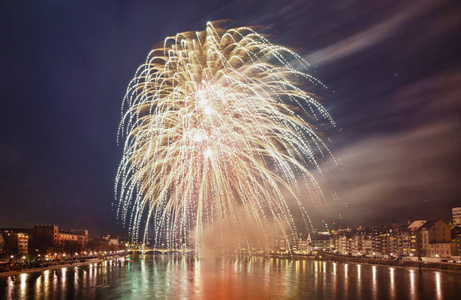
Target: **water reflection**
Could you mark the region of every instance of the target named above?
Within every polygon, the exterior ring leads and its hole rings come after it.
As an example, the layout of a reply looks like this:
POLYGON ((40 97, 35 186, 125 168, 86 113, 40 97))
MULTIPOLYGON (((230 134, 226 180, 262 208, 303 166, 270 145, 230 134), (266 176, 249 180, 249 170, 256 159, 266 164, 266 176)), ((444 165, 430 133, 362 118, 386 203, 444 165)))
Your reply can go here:
POLYGON ((359 263, 357 266, 357 287, 358 295, 360 298, 362 289, 361 284, 361 267, 362 267, 359 263))
POLYGON ((11 276, 9 276, 7 280, 7 290, 6 295, 8 299, 12 299, 13 298, 14 288, 14 284, 13 277, 11 276))
POLYGON ((441 276, 440 272, 436 272, 435 275, 436 289, 436 293, 437 299, 442 299, 442 289, 441 276))
MULTIPOLYGON (((195 294, 199 296, 203 294, 203 292, 201 284, 202 280, 201 275, 201 261, 196 259, 194 262, 195 267, 194 270, 194 278, 193 283, 194 281, 195 294)), ((237 264, 234 264, 234 273, 237 272, 237 264)))
POLYGON ((67 268, 61 268, 61 276, 62 286, 65 286, 66 284, 66 274, 67 268))
POLYGON ((52 286, 52 290, 54 295, 58 294, 57 293, 57 289, 58 281, 57 271, 55 270, 53 271, 52 286))
POLYGON ((378 290, 377 281, 377 268, 374 264, 374 266, 372 266, 372 289, 373 299, 377 299, 378 290))
POLYGON ((415 299, 416 298, 416 294, 415 277, 415 272, 412 268, 410 271, 410 295, 411 299, 415 299))
POLYGON ((357 266, 357 275, 358 281, 360 284, 361 278, 361 266, 359 263, 357 266))
MULTIPOLYGON (((47 299, 49 296, 49 291, 50 281, 49 283, 50 270, 45 270, 42 275, 43 275, 44 281, 44 283, 42 291, 44 291, 44 295, 47 299)), ((37 292, 39 292, 38 290, 37 292)))
POLYGON ((42 275, 41 275, 36 279, 35 286, 35 293, 36 295, 39 294, 42 289, 42 275))
POLYGON ((197 260, 190 257, 147 256, 143 259, 127 263, 119 261, 110 261, 78 267, 63 268, 13 276, 0 277, 0 298, 62 299, 75 298, 87 299, 108 298, 141 299, 153 294, 160 298, 184 299, 189 298, 199 299, 203 298, 218 299, 222 298, 261 299, 301 298, 360 299, 444 299, 455 298, 461 291, 460 282, 461 274, 426 270, 419 272, 414 269, 410 269, 362 264, 351 264, 316 261, 254 258, 240 259, 207 259, 197 260))
POLYGON ((333 264, 333 273, 331 277, 332 278, 331 281, 332 281, 331 284, 333 288, 333 295, 337 295, 337 278, 336 274, 337 264, 335 261, 333 264))
POLYGON ((26 280, 29 274, 20 274, 20 296, 21 298, 25 298, 26 294, 26 280))
POLYGON ((346 262, 344 265, 344 278, 347 280, 344 280, 344 293, 345 297, 348 297, 348 286, 349 288, 348 279, 348 265, 346 262))
POLYGON ((394 267, 390 267, 389 269, 390 273, 390 288, 391 298, 394 299, 395 299, 395 269, 394 267))

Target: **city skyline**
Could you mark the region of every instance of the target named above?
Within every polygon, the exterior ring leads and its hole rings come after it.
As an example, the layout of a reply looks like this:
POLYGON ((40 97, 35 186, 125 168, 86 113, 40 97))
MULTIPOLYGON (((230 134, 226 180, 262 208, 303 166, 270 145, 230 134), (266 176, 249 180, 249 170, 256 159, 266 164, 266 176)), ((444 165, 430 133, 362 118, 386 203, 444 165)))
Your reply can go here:
MULTIPOLYGON (((350 224, 342 224, 334 222, 327 228, 321 225, 316 227, 313 227, 299 228, 299 234, 304 235, 310 232, 332 232, 340 230, 362 230, 376 228, 381 228, 390 227, 397 224, 400 227, 404 227, 405 225, 409 225, 414 222, 422 221, 426 222, 427 221, 441 220, 450 225, 459 228, 461 224, 456 222, 459 218, 459 211, 461 211, 461 207, 453 207, 450 211, 450 219, 436 218, 422 218, 420 215, 410 219, 401 221, 397 220, 391 220, 386 223, 379 223, 363 225, 358 220, 358 225, 354 226, 350 224)), ((94 232, 89 231, 83 224, 78 229, 72 228, 66 229, 71 231, 76 230, 76 231, 83 230, 88 231, 88 237, 92 239, 98 239, 103 236, 116 234, 120 239, 126 240, 130 240, 129 235, 125 232, 120 234, 114 231, 103 231, 98 230, 94 232)), ((55 223, 43 224, 38 224, 28 223, 26 224, 19 224, 18 226, 8 227, 0 227, 0 230, 16 232, 28 232, 37 226, 61 226, 55 223)), ((143 241, 136 241, 140 243, 143 241)))
POLYGON ((262 9, 261 3, 240 1, 220 2, 202 8, 192 4, 179 5, 175 17, 171 17, 169 4, 159 3, 141 6, 124 3, 110 6, 92 3, 56 3, 51 2, 26 5, 19 3, 4 3, 0 25, 6 46, 1 49, 2 105, 0 152, 0 227, 13 227, 28 223, 59 224, 66 228, 87 226, 90 232, 127 232, 117 222, 115 211, 111 211, 114 195, 114 180, 123 149, 115 144, 120 117, 120 106, 127 84, 149 51, 165 37, 187 30, 203 30, 207 20, 232 19, 231 24, 259 26, 266 33, 276 32, 274 40, 300 51, 312 67, 313 75, 327 85, 327 89, 316 90, 338 125, 338 129, 326 133, 333 153, 341 162, 340 166, 325 165, 324 191, 328 193, 329 207, 303 199, 316 228, 334 223, 352 227, 405 221, 410 217, 450 220, 451 208, 460 204, 459 167, 460 92, 457 84, 461 78, 460 43, 454 38, 461 26, 452 10, 459 6, 449 1, 421 1, 405 4, 394 1, 368 5, 365 10, 361 1, 350 1, 341 6, 337 0, 325 6, 294 1, 287 3, 275 2, 262 9))

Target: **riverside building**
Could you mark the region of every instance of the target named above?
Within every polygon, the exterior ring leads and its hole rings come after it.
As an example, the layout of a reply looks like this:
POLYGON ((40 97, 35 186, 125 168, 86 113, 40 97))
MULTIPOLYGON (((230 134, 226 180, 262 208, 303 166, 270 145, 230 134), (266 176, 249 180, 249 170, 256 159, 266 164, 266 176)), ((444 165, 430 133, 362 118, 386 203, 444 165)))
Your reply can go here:
POLYGON ((452 208, 453 224, 453 226, 457 227, 461 227, 461 207, 455 207, 457 208, 452 208))

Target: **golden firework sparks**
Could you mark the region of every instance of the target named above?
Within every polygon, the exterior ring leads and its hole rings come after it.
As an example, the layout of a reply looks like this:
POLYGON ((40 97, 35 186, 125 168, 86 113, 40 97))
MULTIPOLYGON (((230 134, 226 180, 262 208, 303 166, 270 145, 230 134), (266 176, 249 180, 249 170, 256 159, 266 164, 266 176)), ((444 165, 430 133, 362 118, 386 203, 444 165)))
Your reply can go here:
POLYGON ((296 200, 301 211, 306 215, 301 201, 302 188, 298 181, 307 182, 308 194, 302 196, 325 199, 310 170, 319 168, 316 157, 331 154, 313 124, 323 120, 333 121, 325 109, 306 88, 321 83, 307 73, 308 64, 292 50, 271 43, 262 35, 247 27, 225 30, 208 23, 205 31, 180 33, 165 40, 163 48, 151 50, 145 63, 138 68, 135 78, 129 84, 122 109, 123 115, 119 133, 125 138, 123 157, 116 177, 116 198, 118 202, 118 214, 129 227, 133 238, 147 237, 149 226, 153 227, 156 244, 163 238, 171 246, 194 241, 198 248, 206 226, 216 226, 233 233, 240 244, 245 237, 243 225, 261 229, 263 240, 269 241, 268 223, 276 223, 285 237, 296 236, 296 227, 285 198, 286 191, 296 200))

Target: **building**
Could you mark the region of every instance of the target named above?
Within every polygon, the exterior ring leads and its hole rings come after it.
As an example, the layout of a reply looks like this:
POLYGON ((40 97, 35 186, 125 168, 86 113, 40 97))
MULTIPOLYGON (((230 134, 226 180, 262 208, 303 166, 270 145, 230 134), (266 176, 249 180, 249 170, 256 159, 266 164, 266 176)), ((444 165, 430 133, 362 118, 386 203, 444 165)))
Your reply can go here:
POLYGON ((430 255, 429 251, 430 247, 428 247, 432 244, 436 245, 442 243, 451 243, 451 231, 448 224, 441 220, 433 220, 431 221, 427 221, 424 225, 420 227, 419 231, 420 231, 422 246, 421 248, 423 256, 428 256, 430 255))
POLYGON ((352 255, 362 255, 363 251, 362 252, 363 244, 363 234, 360 233, 362 232, 357 232, 352 236, 351 245, 351 251, 352 255))
POLYGON ((330 235, 330 251, 333 252, 338 252, 339 250, 339 238, 337 234, 334 234, 330 235))
POLYGON ((450 243, 431 243, 428 245, 427 254, 426 256, 435 257, 447 257, 456 256, 456 247, 455 243, 448 242, 450 243))
POLYGON ((114 245, 118 245, 119 243, 119 236, 115 234, 103 234, 101 237, 102 240, 108 242, 110 244, 114 245))
POLYGON ((18 254, 23 255, 27 255, 28 253, 29 236, 27 234, 23 233, 19 233, 17 234, 18 238, 18 254))
POLYGON ((297 249, 297 253, 300 254, 308 254, 308 243, 307 239, 303 239, 301 236, 298 240, 297 249))
POLYGON ((308 233, 307 240, 307 252, 310 253, 317 251, 326 251, 330 249, 330 237, 328 232, 321 232, 317 233, 308 233))
POLYGON ((420 233, 419 229, 428 221, 425 220, 419 220, 412 222, 408 227, 410 239, 409 247, 410 251, 410 256, 420 257, 422 254, 422 242, 420 233))
POLYGON ((340 254, 345 255, 351 255, 352 253, 352 233, 350 232, 344 232, 339 234, 339 248, 338 250, 340 254))
POLYGON ((453 226, 457 227, 461 227, 461 207, 455 207, 457 208, 452 208, 453 222, 453 226))
POLYGON ((110 244, 114 245, 118 245, 119 243, 119 236, 117 235, 111 235, 111 237, 109 241, 110 244))
POLYGON ((55 252, 63 253, 68 252, 78 252, 82 250, 88 242, 88 230, 78 230, 72 229, 68 230, 60 229, 58 225, 34 225, 34 248, 36 252, 46 254, 46 253, 55 252))
POLYGON ((27 255, 29 250, 29 235, 26 233, 20 233, 8 231, 3 231, 1 235, 3 240, 4 240, 4 245, 3 249, 7 254, 16 255, 27 255))
POLYGON ((101 240, 103 240, 109 242, 110 238, 110 234, 104 234, 101 236, 101 240))
POLYGON ((401 242, 400 247, 398 250, 397 255, 400 256, 410 256, 411 252, 411 231, 406 228, 402 230, 400 230, 400 232, 399 237, 401 242))
POLYGON ((373 241, 372 236, 367 234, 364 238, 362 244, 362 248, 361 255, 371 255, 373 252, 373 241))
POLYGON ((281 252, 288 252, 290 250, 290 246, 287 241, 286 239, 282 238, 278 238, 275 243, 275 249, 281 252))
POLYGON ((37 252, 44 254, 54 251, 58 251, 60 249, 57 249, 59 228, 58 225, 34 225, 34 241, 33 245, 37 252))
POLYGON ((59 229, 58 232, 58 242, 62 243, 69 242, 77 243, 83 245, 85 245, 88 241, 88 231, 86 230, 77 230, 73 229, 67 230, 59 229))
POLYGON ((456 252, 455 245, 451 239, 451 231, 448 224, 441 220, 432 220, 428 221, 420 220, 412 223, 408 228, 410 231, 410 256, 415 256, 419 257, 426 256, 436 256, 434 255, 442 256, 452 255, 456 252), (447 246, 444 244, 452 244, 454 245, 447 246))
POLYGON ((3 235, 4 234, 0 233, 0 255, 3 251, 4 245, 5 245, 5 241, 3 237, 3 235))
POLYGON ((458 256, 461 256, 461 227, 454 227, 452 230, 452 240, 456 241, 455 242, 456 254, 454 255, 458 256))

